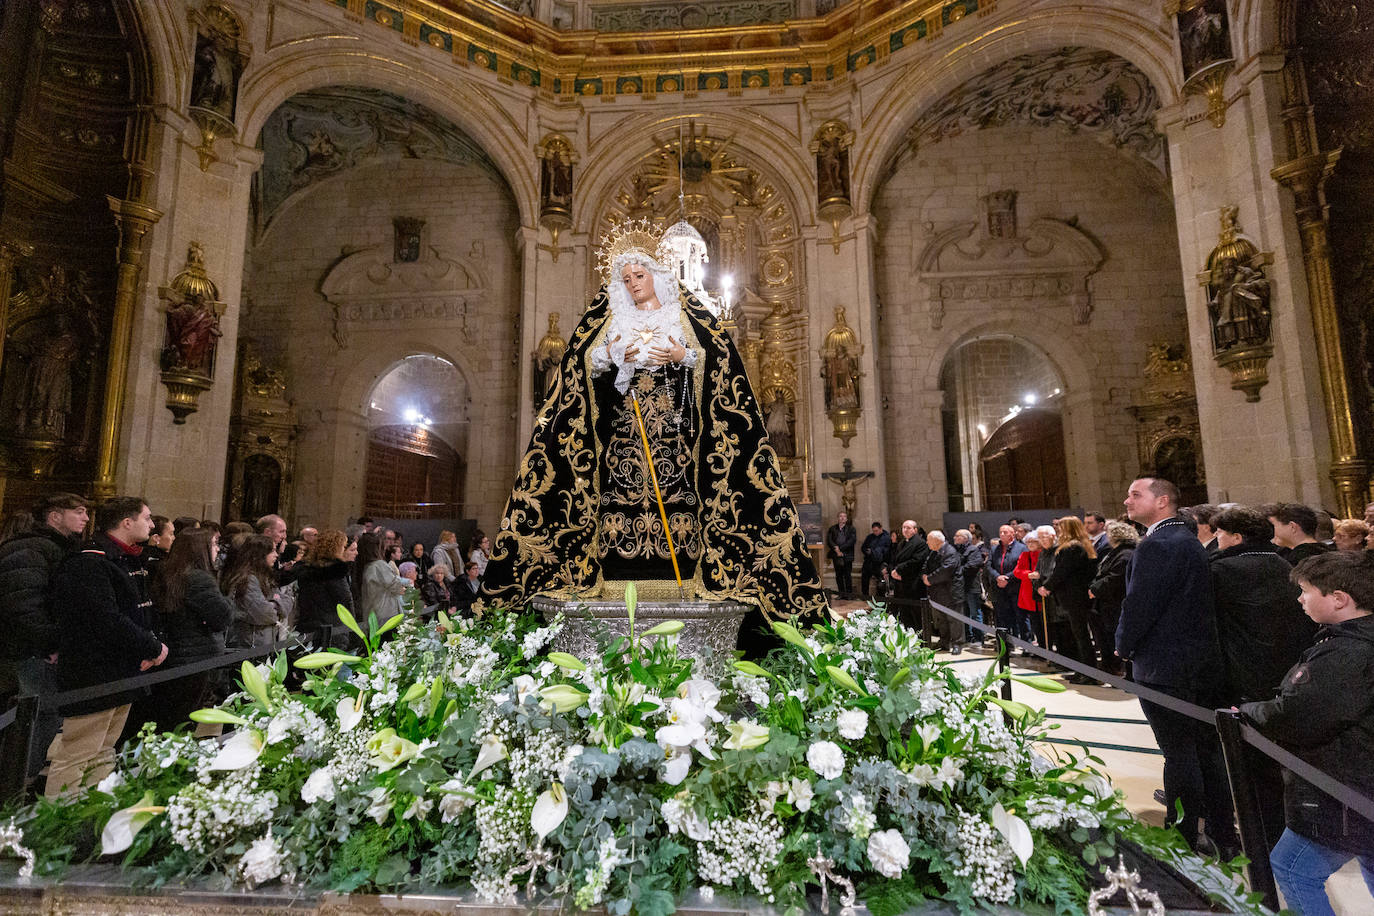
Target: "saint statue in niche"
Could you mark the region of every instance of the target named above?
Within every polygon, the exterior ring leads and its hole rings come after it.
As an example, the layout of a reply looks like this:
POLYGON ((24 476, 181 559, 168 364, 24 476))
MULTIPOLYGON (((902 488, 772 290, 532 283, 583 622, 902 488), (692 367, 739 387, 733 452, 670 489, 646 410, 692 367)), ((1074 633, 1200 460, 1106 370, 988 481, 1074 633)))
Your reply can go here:
POLYGON ((862 349, 852 328, 847 325, 845 318, 845 308, 841 306, 835 310, 836 323, 826 335, 821 352, 826 410, 855 409, 860 407, 859 381, 861 374, 859 359, 862 349))
POLYGON ((190 107, 212 112, 230 122, 234 121, 238 79, 242 65, 235 43, 230 39, 219 34, 200 31, 197 35, 190 100, 190 107))
POLYGON ((605 283, 578 322, 538 416, 484 576, 483 597, 489 602, 518 603, 537 595, 567 598, 599 596, 604 582, 674 582, 674 555, 690 598, 739 601, 776 616, 821 612, 826 602, 773 449, 767 448, 765 421, 732 340, 715 316, 676 279, 675 254, 662 242, 662 229, 645 220, 618 225, 602 243, 599 266, 605 283))
POLYGON ((541 159, 541 210, 569 210, 572 202, 573 184, 573 167, 571 162, 557 150, 550 150, 548 155, 541 159))
POLYGON ((1232 54, 1225 0, 1190 0, 1181 4, 1177 16, 1182 66, 1186 81, 1204 68, 1219 61, 1232 59, 1232 54))
POLYGON ((40 320, 40 326, 47 326, 29 338, 29 346, 18 348, 21 354, 27 349, 29 358, 22 385, 23 398, 18 409, 18 426, 26 436, 61 440, 66 434, 67 422, 73 406, 74 377, 79 361, 92 349, 98 333, 94 303, 88 290, 90 282, 84 273, 78 271, 75 281, 68 283, 65 268, 53 264, 48 275, 40 281, 34 295, 45 308, 47 321, 40 320))
POLYGON ((827 131, 818 141, 816 149, 816 162, 818 181, 818 200, 822 203, 839 200, 848 202, 850 198, 849 175, 849 150, 844 144, 844 135, 827 131))
POLYGON ((775 389, 772 400, 768 406, 766 417, 766 429, 775 451, 780 457, 789 458, 795 457, 795 437, 793 413, 792 407, 781 390, 775 389))
POLYGON ((1268 343, 1270 339, 1269 283, 1262 270, 1239 262, 1234 258, 1227 257, 1220 260, 1213 272, 1213 282, 1210 287, 1209 313, 1212 319, 1214 349, 1219 352, 1238 346, 1247 346, 1268 343))

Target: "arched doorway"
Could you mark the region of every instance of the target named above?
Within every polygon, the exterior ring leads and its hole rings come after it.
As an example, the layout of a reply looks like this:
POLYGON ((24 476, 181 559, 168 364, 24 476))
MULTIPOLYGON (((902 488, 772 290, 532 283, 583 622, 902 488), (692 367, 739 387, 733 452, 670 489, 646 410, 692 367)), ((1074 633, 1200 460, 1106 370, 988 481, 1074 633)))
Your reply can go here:
POLYGON ((1060 508, 1069 506, 1069 491, 1062 418, 1058 410, 1051 408, 1039 408, 1020 411, 997 430, 984 446, 979 455, 980 481, 984 495, 983 509, 990 511, 1003 511, 1060 508))
POLYGON ((455 518, 463 515, 463 482, 468 431, 468 402, 465 380, 453 364, 440 357, 418 353, 403 360, 382 377, 373 390, 368 403, 368 432, 363 513, 385 518, 455 518))
POLYGON ((940 376, 942 399, 941 415, 949 511, 987 511, 1004 509, 1009 501, 1023 501, 1031 491, 1043 497, 1048 493, 1063 494, 1063 501, 1052 505, 1067 505, 1067 473, 1063 461, 1065 450, 1059 408, 1066 386, 1058 370, 1043 352, 1021 339, 1009 336, 984 336, 962 343, 945 359, 940 376), (1057 452, 1061 483, 1031 470, 1042 462, 1031 453, 1052 456, 1057 452), (1046 415, 1055 417, 1052 433, 1042 422, 1027 422, 1046 415), (988 457, 1006 452, 993 462, 991 478, 985 473, 988 457), (1030 462, 1018 470, 1018 461, 1030 462))

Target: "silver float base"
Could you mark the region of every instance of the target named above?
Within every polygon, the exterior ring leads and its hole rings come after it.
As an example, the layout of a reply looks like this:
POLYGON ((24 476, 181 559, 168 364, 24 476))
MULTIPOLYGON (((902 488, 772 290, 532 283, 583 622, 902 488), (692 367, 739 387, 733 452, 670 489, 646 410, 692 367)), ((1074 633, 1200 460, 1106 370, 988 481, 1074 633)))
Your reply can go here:
MULTIPOLYGON (((702 659, 732 660, 740 625, 750 608, 746 605, 731 601, 640 600, 636 604, 635 631, 641 634, 659 623, 676 620, 685 626, 677 636, 680 656, 702 659)), ((548 622, 562 613, 566 624, 553 642, 553 648, 584 659, 598 654, 601 641, 631 634, 625 601, 598 599, 568 600, 536 596, 531 602, 548 622)))

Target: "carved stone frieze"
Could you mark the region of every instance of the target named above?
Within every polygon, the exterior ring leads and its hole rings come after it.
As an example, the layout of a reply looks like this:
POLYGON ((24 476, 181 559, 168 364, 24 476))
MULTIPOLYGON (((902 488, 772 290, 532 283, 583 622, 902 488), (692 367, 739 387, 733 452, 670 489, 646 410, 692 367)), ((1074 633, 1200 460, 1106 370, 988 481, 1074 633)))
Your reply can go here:
POLYGON ((1068 47, 1052 51, 1021 55, 997 65, 968 81, 922 114, 907 136, 912 149, 972 130, 1018 124, 1055 125, 1098 137, 1113 145, 1131 151, 1162 174, 1167 174, 1166 142, 1153 121, 1160 104, 1158 92, 1143 72, 1121 57, 1105 51, 1068 47))
POLYGON ((639 32, 661 30, 740 26, 782 22, 800 16, 798 0, 707 0, 693 3, 607 3, 590 5, 591 27, 599 31, 624 31, 639 32))
POLYGON ((979 222, 964 223, 937 234, 917 255, 918 277, 931 291, 931 328, 940 328, 947 305, 956 302, 994 303, 1009 300, 1041 300, 1069 307, 1073 324, 1088 324, 1092 311, 1090 279, 1105 261, 1105 254, 1093 239, 1071 223, 1045 218, 1034 220, 1021 237, 993 238, 979 231, 979 222))
POLYGON ((396 262, 391 245, 371 247, 346 257, 332 269, 321 284, 321 292, 335 308, 334 336, 341 347, 347 347, 349 330, 418 321, 459 327, 465 337, 469 336, 468 317, 470 309, 484 302, 488 294, 476 266, 430 248, 415 262, 396 262))

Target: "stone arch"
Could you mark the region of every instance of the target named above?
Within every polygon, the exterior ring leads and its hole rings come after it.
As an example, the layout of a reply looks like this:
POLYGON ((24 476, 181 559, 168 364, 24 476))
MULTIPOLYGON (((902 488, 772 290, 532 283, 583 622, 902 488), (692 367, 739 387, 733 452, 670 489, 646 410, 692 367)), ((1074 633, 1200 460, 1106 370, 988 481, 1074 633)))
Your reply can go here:
POLYGON ((807 142, 806 138, 795 138, 793 143, 786 142, 781 131, 761 130, 757 123, 742 116, 715 109, 665 117, 652 114, 634 115, 623 120, 591 145, 586 156, 587 168, 579 177, 573 215, 575 232, 594 232, 597 220, 604 210, 606 198, 625 173, 654 151, 653 135, 693 120, 707 127, 725 131, 733 137, 735 146, 748 159, 750 166, 770 178, 779 189, 785 191, 799 227, 814 222, 814 179, 809 158, 801 154, 807 142))
POLYGON ((437 346, 432 341, 417 337, 402 337, 385 345, 381 350, 371 349, 365 357, 350 365, 337 386, 334 402, 337 409, 355 411, 365 415, 369 399, 379 383, 408 358, 415 356, 427 356, 439 358, 451 364, 457 371, 468 391, 474 390, 475 381, 479 376, 468 355, 459 349, 437 346))
POLYGON ((426 71, 390 57, 381 56, 376 48, 364 56, 352 42, 331 38, 311 39, 280 53, 267 52, 261 60, 255 59, 241 81, 239 101, 241 135, 251 143, 256 140, 270 114, 295 94, 330 86, 354 85, 390 92, 427 106, 472 137, 490 157, 511 190, 524 225, 534 225, 538 212, 538 167, 527 137, 514 125, 502 130, 500 118, 474 118, 473 112, 494 110, 493 102, 461 77, 449 83, 426 71))
POLYGON ((116 4, 117 13, 131 40, 132 68, 136 82, 133 95, 133 103, 143 105, 166 105, 174 109, 181 108, 188 70, 186 56, 176 54, 175 49, 186 46, 185 35, 177 42, 175 29, 186 25, 185 8, 181 9, 180 19, 162 14, 166 12, 157 6, 137 3, 132 0, 120 0, 116 4))
POLYGON ((920 387, 928 389, 938 388, 945 363, 965 344, 982 337, 1005 337, 1015 339, 1039 351, 1063 380, 1066 392, 1092 390, 1092 374, 1078 351, 1071 326, 1037 311, 1033 316, 1021 314, 989 317, 975 324, 944 328, 933 333, 932 349, 939 357, 931 360, 922 373, 920 387))
MULTIPOLYGON (((1157 89, 1165 105, 1178 100, 1182 88, 1172 31, 1161 28, 1158 18, 1149 21, 1137 13, 1105 8, 1086 21, 1079 11, 1047 10, 1031 13, 1016 22, 991 31, 970 43, 907 69, 887 87, 871 107, 858 132, 866 141, 856 145, 852 153, 853 199, 860 212, 867 212, 899 147, 905 142, 906 132, 922 112, 973 77, 1018 55, 1075 45, 1112 52, 1138 67, 1157 89)), ((1163 18, 1157 7, 1146 7, 1156 17, 1163 18)))

